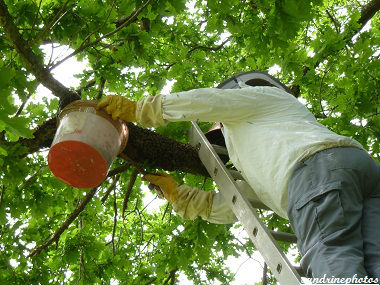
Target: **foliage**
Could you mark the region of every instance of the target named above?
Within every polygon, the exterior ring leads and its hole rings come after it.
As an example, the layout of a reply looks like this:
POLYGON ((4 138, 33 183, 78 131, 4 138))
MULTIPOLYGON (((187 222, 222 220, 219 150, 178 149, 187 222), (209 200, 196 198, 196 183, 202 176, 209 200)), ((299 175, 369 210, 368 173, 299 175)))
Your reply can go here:
MULTIPOLYGON (((228 256, 237 256, 244 251, 252 253, 254 249, 248 241, 241 245, 230 232, 230 225, 213 225, 199 219, 193 222, 185 221, 175 215, 170 206, 164 205, 156 212, 143 202, 147 191, 138 175, 129 198, 124 220, 121 215, 123 200, 134 170, 132 166, 105 181, 84 209, 55 242, 33 257, 27 257, 33 248, 41 244, 58 229, 90 190, 82 191, 67 186, 57 180, 48 170, 45 149, 32 153, 20 143, 23 139, 33 137, 33 130, 58 113, 58 99, 39 98, 36 89, 39 83, 46 85, 46 76, 37 72, 39 64, 49 72, 71 56, 88 63, 86 69, 75 76, 80 79, 80 86, 72 86, 84 99, 96 99, 104 93, 118 93, 137 100, 146 94, 157 95, 168 81, 174 81, 172 92, 214 86, 234 73, 251 70, 266 70, 275 65, 281 68, 275 74, 289 85, 321 122, 337 133, 353 137, 365 146, 375 158, 379 160, 380 148, 379 86, 380 78, 379 60, 380 20, 378 14, 362 17, 367 3, 362 1, 330 0, 301 1, 291 0, 222 0, 195 1, 175 0, 142 1, 138 0, 71 0, 1 0, 0 53, 0 264, 0 284, 169 284, 173 284, 180 273, 197 284, 229 284, 234 275, 223 265, 228 256), (17 46, 15 33, 10 32, 5 10, 9 12, 30 53, 17 46), (65 58, 49 54, 59 46, 70 46, 72 54, 65 58), (372 17, 365 29, 361 27, 372 17)), ((185 143, 188 123, 178 123, 156 130, 163 135, 185 143)), ((214 186, 209 179, 177 171, 173 173, 178 180, 209 190, 214 186)), ((264 219, 272 229, 287 229, 287 222, 270 213, 264 213, 264 219)), ((125 164, 117 158, 112 169, 125 164)))

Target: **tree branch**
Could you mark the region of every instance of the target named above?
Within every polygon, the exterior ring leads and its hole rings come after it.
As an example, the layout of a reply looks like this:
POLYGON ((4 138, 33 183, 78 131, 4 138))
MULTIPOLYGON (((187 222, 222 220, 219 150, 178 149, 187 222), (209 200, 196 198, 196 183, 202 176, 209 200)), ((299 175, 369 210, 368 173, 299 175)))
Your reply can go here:
POLYGON ((27 256, 29 257, 33 257, 37 255, 44 249, 48 247, 53 242, 58 240, 61 235, 71 224, 79 215, 84 209, 86 206, 91 200, 95 194, 97 190, 97 187, 95 187, 90 190, 85 196, 77 207, 68 217, 65 221, 51 236, 40 245, 33 249, 31 253, 27 256))
POLYGON ((53 77, 49 70, 44 67, 42 63, 42 59, 37 56, 28 45, 26 41, 22 37, 19 32, 18 29, 14 23, 12 16, 10 15, 7 7, 3 0, 0 0, 0 24, 3 26, 4 32, 10 40, 14 46, 19 55, 22 57, 26 64, 27 69, 33 74, 40 83, 50 90, 53 94, 61 99, 60 108, 72 101, 80 98, 77 93, 72 91, 66 87, 53 77))
POLYGON ((361 12, 361 16, 358 21, 358 22, 360 25, 360 30, 380 9, 380 0, 372 0, 372 1, 368 3, 363 7, 361 12))
POLYGON ((0 208, 1 208, 5 192, 5 187, 3 183, 1 187, 0 202, 0 208))
POLYGON ((266 285, 268 284, 267 275, 268 268, 267 263, 264 262, 263 272, 262 281, 262 285, 266 285))
POLYGON ((117 224, 117 209, 116 196, 116 192, 114 187, 114 197, 113 201, 114 217, 113 226, 111 242, 112 244, 112 250, 114 257, 116 254, 115 244, 114 241, 115 235, 117 224))
POLYGON ((130 178, 128 186, 124 196, 122 207, 122 217, 124 220, 125 211, 127 208, 130 195, 132 192, 133 187, 137 178, 137 176, 139 172, 136 168, 131 175, 130 178))
POLYGON ((106 79, 105 81, 104 77, 101 77, 100 79, 100 83, 99 90, 98 94, 96 98, 98 100, 102 97, 105 84, 106 79))
POLYGON ((189 50, 188 53, 189 54, 198 49, 200 49, 212 51, 217 51, 223 47, 224 45, 230 41, 230 37, 229 37, 222 42, 222 43, 217 46, 213 47, 200 46, 196 46, 189 50))
POLYGON ((87 44, 81 46, 73 52, 67 56, 50 67, 50 71, 68 59, 77 54, 81 52, 87 48, 95 45, 104 39, 109 37, 114 34, 118 32, 123 28, 127 26, 136 20, 137 16, 152 2, 152 0, 148 0, 147 2, 136 11, 133 11, 132 13, 125 22, 118 27, 114 30, 87 44))
POLYGON ((37 21, 38 17, 42 2, 42 0, 40 0, 39 3, 36 15, 35 16, 35 17, 30 29, 31 32, 29 37, 28 40, 29 42, 30 38, 30 37, 33 33, 35 25, 37 21))
POLYGON ((80 47, 84 45, 85 41, 86 43, 94 33, 101 31, 101 30, 105 25, 108 20, 113 9, 116 2, 117 1, 113 1, 112 5, 105 20, 99 28, 93 31, 89 34, 87 36, 82 43, 80 47))
POLYGON ((178 270, 178 268, 174 268, 176 269, 171 270, 168 277, 167 278, 164 282, 163 285, 167 285, 169 281, 171 281, 170 284, 171 285, 173 285, 175 281, 175 275, 178 270))
POLYGON ((109 172, 107 176, 108 177, 114 176, 129 169, 130 165, 129 163, 126 163, 122 165, 113 169, 110 171, 109 172))
MULTIPOLYGON (((120 175, 118 175, 118 177, 117 175, 111 184, 107 189, 105 194, 104 195, 101 200, 102 204, 104 204, 104 202, 105 202, 112 191, 113 190, 115 189, 116 184, 120 177, 120 175)), ((129 165, 128 166, 129 168, 129 165)))
MULTIPOLYGON (((364 6, 363 7, 361 11, 361 16, 358 21, 359 27, 351 33, 349 33, 344 37, 344 41, 347 43, 352 40, 352 39, 364 26, 380 9, 380 0, 372 0, 372 1, 368 3, 364 6)), ((319 58, 314 65, 314 69, 318 67, 320 63, 324 61, 331 53, 326 54, 322 53, 316 55, 316 59, 317 57, 319 58)), ((300 90, 299 86, 296 85, 292 87, 295 92, 292 94, 296 97, 299 97, 299 94, 300 90)), ((309 72, 310 68, 311 67, 305 66, 303 68, 303 76, 304 76, 309 72)), ((333 51, 336 52, 337 50, 333 51)))
POLYGON ((32 46, 42 38, 45 36, 45 35, 56 22, 59 17, 60 16, 70 0, 66 0, 66 2, 64 4, 52 20, 47 26, 29 45, 30 46, 32 46))
POLYGON ((339 33, 340 33, 340 25, 339 23, 333 16, 329 11, 330 10, 326 9, 326 12, 328 16, 334 25, 335 27, 336 32, 339 33))
POLYGON ((14 116, 14 117, 18 117, 20 115, 26 104, 32 95, 32 93, 29 93, 25 99, 22 103, 21 105, 14 116))
POLYGON ((79 94, 81 94, 82 91, 86 91, 90 88, 96 84, 96 80, 95 79, 90 81, 89 81, 87 85, 84 86, 77 89, 76 92, 79 94))

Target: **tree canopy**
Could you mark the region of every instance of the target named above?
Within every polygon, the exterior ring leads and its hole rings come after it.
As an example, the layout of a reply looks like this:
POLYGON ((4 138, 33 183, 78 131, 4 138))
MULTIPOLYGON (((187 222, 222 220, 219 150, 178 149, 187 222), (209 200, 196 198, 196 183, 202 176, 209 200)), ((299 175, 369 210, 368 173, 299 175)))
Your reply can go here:
MULTIPOLYGON (((147 95, 157 95, 168 82, 173 82, 172 92, 214 86, 236 73, 251 70, 268 71, 273 65, 277 67, 275 73, 310 110, 320 122, 336 133, 352 137, 361 143, 375 159, 380 160, 380 119, 379 112, 380 68, 380 35, 379 0, 366 1, 328 0, 301 1, 293 0, 211 0, 203 1, 167 0, 0 0, 0 284, 175 284, 180 273, 197 284, 228 284, 234 276, 224 264, 225 259, 243 252, 252 253, 254 248, 249 241, 237 241, 230 231, 231 225, 214 225, 201 220, 185 221, 173 213, 168 203, 158 211, 149 211, 149 206, 143 202, 144 192, 140 173, 142 168, 151 171, 170 171, 177 180, 207 190, 213 189, 213 185, 192 147, 187 144, 188 122, 175 123, 153 130, 129 123, 130 135, 127 147, 113 164, 106 180, 97 188, 82 190, 67 186, 54 177, 47 166, 46 154, 54 136, 59 110, 69 103, 80 98, 97 100, 108 94, 119 94, 135 100, 147 95), (79 86, 65 86, 58 77, 52 75, 56 67, 72 57, 88 63, 84 71, 66 70, 81 80, 79 86), (52 92, 54 99, 40 98, 36 90, 40 83, 52 92), (53 52, 62 46, 68 48, 64 57, 53 52)), ((287 222, 270 212, 262 214, 270 227, 289 230, 287 222)), ((206 130, 211 123, 201 125, 206 130)))

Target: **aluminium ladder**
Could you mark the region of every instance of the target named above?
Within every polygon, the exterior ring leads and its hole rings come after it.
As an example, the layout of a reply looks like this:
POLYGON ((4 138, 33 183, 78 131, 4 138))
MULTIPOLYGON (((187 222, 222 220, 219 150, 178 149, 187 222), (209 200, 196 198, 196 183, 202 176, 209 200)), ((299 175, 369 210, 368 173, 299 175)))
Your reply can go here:
POLYGON ((253 202, 247 200, 235 180, 244 180, 240 173, 236 171, 227 170, 224 164, 221 160, 218 154, 228 155, 227 150, 219 146, 212 146, 196 123, 192 121, 192 127, 189 133, 189 138, 190 144, 196 148, 200 159, 216 184, 223 197, 238 219, 244 227, 254 245, 259 251, 274 275, 281 285, 285 285, 302 284, 301 278, 297 270, 301 273, 301 270, 292 266, 276 241, 279 240, 289 242, 296 242, 295 236, 291 234, 269 231, 256 213, 255 208, 260 208, 269 209, 264 204, 259 201, 253 202))

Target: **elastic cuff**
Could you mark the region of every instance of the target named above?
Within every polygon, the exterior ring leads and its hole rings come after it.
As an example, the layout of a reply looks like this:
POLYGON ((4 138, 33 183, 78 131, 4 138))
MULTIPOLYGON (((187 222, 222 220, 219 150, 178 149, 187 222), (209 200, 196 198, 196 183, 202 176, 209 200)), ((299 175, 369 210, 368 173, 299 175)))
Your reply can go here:
POLYGON ((136 119, 138 123, 146 127, 157 127, 166 125, 167 121, 163 119, 162 114, 162 100, 163 94, 153 96, 148 96, 138 100, 136 107, 136 119))

